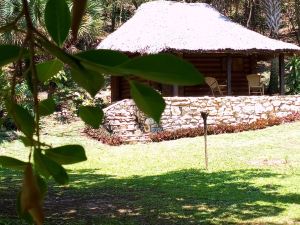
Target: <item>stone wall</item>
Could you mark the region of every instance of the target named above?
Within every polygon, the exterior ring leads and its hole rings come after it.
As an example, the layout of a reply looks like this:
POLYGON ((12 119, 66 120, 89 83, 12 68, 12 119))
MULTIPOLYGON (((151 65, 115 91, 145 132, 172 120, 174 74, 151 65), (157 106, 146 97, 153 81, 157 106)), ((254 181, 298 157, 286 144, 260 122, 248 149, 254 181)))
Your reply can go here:
POLYGON ((139 111, 132 100, 126 99, 116 103, 105 109, 106 118, 105 119, 105 125, 115 134, 121 136, 128 141, 147 140, 147 135, 150 132, 156 132, 162 130, 173 130, 181 128, 199 127, 203 125, 203 121, 201 117, 201 111, 209 112, 208 121, 208 125, 220 124, 220 123, 233 125, 243 123, 249 123, 264 118, 279 117, 283 117, 293 112, 300 112, 300 95, 295 96, 250 96, 228 97, 165 97, 166 108, 163 114, 159 125, 155 124, 153 120, 147 117, 139 111))

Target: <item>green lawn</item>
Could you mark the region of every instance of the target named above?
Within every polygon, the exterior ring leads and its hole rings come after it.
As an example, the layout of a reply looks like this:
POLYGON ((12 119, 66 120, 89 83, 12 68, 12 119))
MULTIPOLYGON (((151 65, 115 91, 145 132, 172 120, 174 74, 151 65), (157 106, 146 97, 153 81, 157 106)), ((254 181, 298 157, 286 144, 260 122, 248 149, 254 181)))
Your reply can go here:
MULTIPOLYGON (((50 189, 45 204, 46 224, 126 224, 142 225, 151 224, 155 225, 188 224, 300 224, 300 123, 287 124, 253 132, 213 136, 208 136, 209 160, 210 171, 204 171, 203 137, 170 141, 162 143, 140 144, 117 147, 109 147, 86 137, 81 133, 83 125, 78 121, 69 125, 61 125, 48 122, 47 126, 43 127, 44 140, 54 145, 79 143, 85 146, 89 161, 68 167, 71 181, 69 186, 59 187, 50 181, 50 189), (50 131, 49 126, 55 129, 50 131)), ((0 224, 20 224, 15 215, 15 198, 21 183, 21 175, 4 169, 0 169, 0 224)), ((26 151, 19 141, 6 141, 0 135, 0 154, 12 155, 21 159, 26 159, 26 151)))

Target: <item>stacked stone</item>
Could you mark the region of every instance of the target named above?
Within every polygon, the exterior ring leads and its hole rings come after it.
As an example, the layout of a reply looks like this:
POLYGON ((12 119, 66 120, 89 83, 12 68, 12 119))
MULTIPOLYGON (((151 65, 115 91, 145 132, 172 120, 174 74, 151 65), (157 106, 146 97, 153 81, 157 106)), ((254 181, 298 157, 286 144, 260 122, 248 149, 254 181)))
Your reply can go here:
POLYGON ((104 109, 105 117, 104 121, 104 125, 108 130, 112 131, 113 135, 119 136, 126 141, 131 142, 140 141, 144 139, 144 135, 139 126, 137 119, 137 113, 138 109, 132 100, 125 99, 110 106, 104 109))
POLYGON ((174 130, 182 128, 191 128, 203 126, 203 121, 200 113, 204 111, 209 113, 208 120, 208 125, 225 124, 235 125, 242 123, 250 123, 259 119, 263 119, 286 116, 294 112, 300 112, 300 95, 295 96, 250 96, 228 97, 176 97, 165 97, 166 108, 162 116, 160 125, 151 120, 138 110, 133 101, 128 99, 121 101, 105 109, 106 117, 106 125, 112 129, 113 133, 131 141, 143 140, 147 140, 149 132, 156 132, 162 130, 174 130))

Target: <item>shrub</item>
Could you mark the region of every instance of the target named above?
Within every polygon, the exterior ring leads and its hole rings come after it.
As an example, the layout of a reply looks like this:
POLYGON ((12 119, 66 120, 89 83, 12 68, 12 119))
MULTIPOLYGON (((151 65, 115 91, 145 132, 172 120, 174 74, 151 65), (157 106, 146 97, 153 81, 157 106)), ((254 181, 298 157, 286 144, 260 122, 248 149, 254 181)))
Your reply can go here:
POLYGON ((113 146, 118 146, 124 144, 125 142, 121 137, 117 136, 115 136, 111 134, 103 128, 95 129, 89 128, 91 127, 87 127, 84 129, 84 133, 88 135, 88 136, 101 142, 104 144, 110 145, 113 146))
MULTIPOLYGON (((208 135, 214 135, 228 133, 236 133, 244 131, 263 129, 270 126, 273 126, 296 121, 300 121, 300 112, 294 112, 284 117, 274 117, 267 119, 260 119, 254 122, 250 123, 241 123, 236 125, 220 124, 212 126, 208 126, 208 135)), ((149 137, 152 142, 158 142, 170 140, 174 140, 182 138, 190 138, 204 135, 204 127, 198 127, 196 128, 189 128, 173 130, 168 130, 150 134, 149 137)), ((127 143, 121 137, 110 134, 107 130, 103 128, 97 129, 93 129, 87 126, 84 131, 88 136, 101 142, 108 145, 117 146, 127 143)))
POLYGON ((286 83, 289 95, 290 94, 296 94, 300 93, 300 57, 292 57, 289 61, 286 66, 287 71, 287 75, 288 75, 286 79, 286 83))
MULTIPOLYGON (((267 119, 260 119, 254 122, 250 123, 243 123, 235 125, 221 124, 216 125, 212 126, 208 126, 208 132, 207 130, 208 135, 213 135, 227 133, 235 133, 239 132, 252 130, 263 129, 269 126, 279 125, 283 123, 298 121, 300 121, 300 112, 293 112, 287 116, 279 118, 280 117, 275 117, 267 119)), ((202 126, 197 128, 192 128, 180 129, 169 131, 164 131, 156 133, 150 134, 149 137, 152 142, 157 142, 169 140, 173 140, 181 138, 201 136, 205 135, 204 134, 204 130, 202 126)))

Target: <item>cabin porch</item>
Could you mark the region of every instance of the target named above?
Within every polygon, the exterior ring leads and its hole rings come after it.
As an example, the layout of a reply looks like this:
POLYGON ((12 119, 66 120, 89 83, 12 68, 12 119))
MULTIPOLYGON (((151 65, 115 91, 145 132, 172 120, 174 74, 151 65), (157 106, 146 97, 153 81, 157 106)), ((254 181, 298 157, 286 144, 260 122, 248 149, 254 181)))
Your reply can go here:
MULTIPOLYGON (((191 63, 202 73, 204 77, 213 77, 221 84, 226 84, 226 96, 242 96, 249 95, 248 90, 248 82, 246 76, 249 74, 257 73, 257 61, 265 60, 279 56, 280 86, 280 94, 284 96, 284 54, 270 56, 254 54, 250 55, 240 54, 214 54, 180 53, 176 55, 191 63)), ((156 83, 157 82, 148 81, 135 77, 134 79, 140 82, 147 84, 152 87, 161 92, 164 97, 170 97, 174 96, 189 97, 212 96, 212 93, 208 85, 205 83, 195 86, 174 86, 156 83)), ((119 100, 131 98, 130 93, 130 87, 128 82, 125 78, 120 76, 121 77, 112 77, 111 84, 111 91, 112 101, 119 101, 119 100)))

